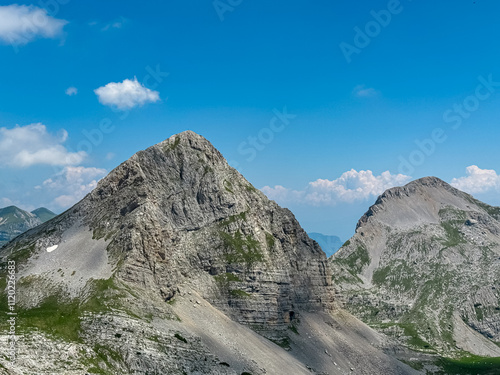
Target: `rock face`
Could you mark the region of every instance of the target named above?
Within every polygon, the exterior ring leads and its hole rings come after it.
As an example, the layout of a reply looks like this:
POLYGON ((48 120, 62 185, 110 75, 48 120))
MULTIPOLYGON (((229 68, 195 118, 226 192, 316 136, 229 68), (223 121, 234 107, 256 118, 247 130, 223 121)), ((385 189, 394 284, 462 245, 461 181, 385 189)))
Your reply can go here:
POLYGON ((20 234, 45 222, 56 216, 54 213, 45 208, 40 208, 33 211, 31 213, 14 206, 11 206, 0 209, 0 247, 2 246, 20 234))
POLYGON ((321 249, 325 252, 326 256, 329 257, 335 253, 341 247, 343 243, 338 236, 326 235, 320 233, 316 233, 308 233, 309 237, 316 241, 320 245, 321 249))
POLYGON ((359 367, 359 374, 411 374, 413 370, 383 353, 381 348, 393 348, 393 343, 344 312, 335 309, 330 270, 324 253, 299 225, 292 213, 269 200, 238 173, 206 139, 192 132, 184 132, 136 154, 105 177, 92 192, 72 208, 54 219, 21 235, 1 250, 4 281, 7 261, 16 260, 18 328, 24 334, 18 342, 19 356, 16 364, 3 363, 12 373, 52 374, 63 368, 66 374, 186 374, 264 374, 308 374, 315 370, 335 373, 359 367))
POLYGON ((258 191, 227 163, 220 153, 205 139, 191 132, 186 132, 135 155, 102 180, 94 191, 67 215, 74 222, 78 216, 95 232, 95 238, 110 237, 112 256, 123 262, 118 273, 118 278, 155 290, 166 302, 174 298, 181 284, 190 284, 204 297, 239 321, 266 329, 285 328, 295 316, 295 310, 324 310, 332 307, 331 280, 326 260, 320 249, 304 232, 290 211, 281 208, 258 191))
POLYGON ((345 306, 349 311, 380 331, 396 337, 410 347, 446 355, 458 355, 464 352, 485 356, 500 356, 500 349, 496 344, 500 339, 500 208, 489 206, 433 177, 428 177, 410 183, 405 186, 386 190, 359 221, 355 234, 330 260, 334 281, 343 294, 345 306))

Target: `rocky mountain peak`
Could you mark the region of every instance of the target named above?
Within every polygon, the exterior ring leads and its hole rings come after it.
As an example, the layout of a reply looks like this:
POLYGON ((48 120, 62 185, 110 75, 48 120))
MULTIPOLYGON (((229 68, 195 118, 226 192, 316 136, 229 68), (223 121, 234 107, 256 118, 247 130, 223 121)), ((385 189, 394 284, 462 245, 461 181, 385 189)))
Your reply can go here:
POLYGON ((494 343, 500 341, 499 285, 500 275, 500 208, 490 206, 434 177, 427 177, 384 192, 358 222, 355 235, 331 258, 332 272, 337 285, 347 298, 349 310, 374 326, 386 327, 389 321, 392 328, 381 330, 392 335, 406 334, 413 345, 424 349, 431 348, 434 352, 454 355, 461 350, 484 356, 499 356, 500 351, 494 343))
MULTIPOLYGON (((57 252, 76 251, 77 241, 104 241, 92 256, 101 259, 108 258, 109 267, 102 264, 87 272, 87 278, 110 277, 109 269, 115 269, 114 276, 122 281, 147 290, 166 301, 171 301, 185 287, 194 288, 207 299, 239 321, 267 330, 284 329, 292 319, 297 319, 300 310, 327 310, 332 307, 333 295, 326 257, 317 244, 308 237, 291 212, 278 206, 241 176, 205 138, 190 130, 173 136, 162 142, 136 154, 116 168, 98 183, 97 187, 75 206, 38 230, 29 232, 6 251, 33 243, 35 247, 34 254, 40 254, 57 245, 57 252)), ((83 284, 77 286, 69 277, 66 291, 72 295, 78 294, 83 284)), ((31 267, 39 273, 39 267, 32 260, 31 267)), ((79 265, 70 263, 64 266, 78 269, 79 265)))
POLYGON ((425 177, 413 181, 401 187, 394 187, 387 190, 378 197, 376 201, 360 219, 357 225, 356 230, 375 220, 384 225, 396 227, 407 227, 424 221, 437 223, 439 220, 439 211, 448 206, 457 207, 462 210, 471 210, 475 209, 484 212, 484 206, 470 195, 455 188, 444 181, 436 177, 425 177))

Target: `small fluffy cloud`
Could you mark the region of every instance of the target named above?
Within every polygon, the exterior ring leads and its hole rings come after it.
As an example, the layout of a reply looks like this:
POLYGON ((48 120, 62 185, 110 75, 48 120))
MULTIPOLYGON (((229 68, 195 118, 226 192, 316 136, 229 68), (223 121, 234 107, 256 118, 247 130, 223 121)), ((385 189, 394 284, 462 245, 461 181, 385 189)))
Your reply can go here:
POLYGON ((50 193, 58 195, 53 199, 53 204, 62 208, 67 208, 76 203, 97 186, 98 180, 107 174, 106 170, 98 168, 90 167, 89 168, 80 166, 77 167, 67 166, 59 173, 53 177, 44 181, 42 185, 36 187, 38 190, 43 189, 50 193))
POLYGON ((0 40, 15 45, 23 45, 28 43, 39 37, 46 38, 54 38, 58 36, 62 33, 63 28, 68 22, 64 20, 54 18, 48 15, 46 10, 33 6, 29 6, 13 4, 14 5, 0 6, 0 40))
POLYGON ((308 187, 303 190, 291 190, 279 185, 274 187, 265 186, 262 190, 268 197, 281 203, 301 203, 315 206, 326 205, 334 205, 341 202, 351 203, 364 200, 378 196, 384 191, 389 188, 406 184, 412 178, 408 176, 400 174, 394 175, 387 171, 378 176, 373 175, 372 171, 357 171, 353 169, 344 173, 338 178, 334 180, 320 179, 309 183, 308 187))
POLYGON ((148 89, 145 86, 138 82, 137 77, 132 80, 126 79, 122 82, 117 83, 112 82, 95 90, 94 91, 98 97, 101 104, 109 106, 114 106, 121 110, 130 109, 137 106, 141 106, 149 102, 155 102, 160 101, 159 92, 148 89))
POLYGON ((466 176, 457 178, 455 178, 451 181, 451 185, 458 189, 471 194, 484 193, 491 191, 500 191, 500 177, 495 170, 482 169, 474 165, 473 165, 466 168, 466 176))
POLYGON ((65 92, 67 94, 65 95, 72 96, 77 95, 78 91, 78 89, 77 88, 72 86, 72 87, 67 88, 65 92))
POLYGON ((371 97, 378 95, 378 91, 373 88, 367 87, 364 85, 357 85, 353 90, 353 94, 358 97, 362 98, 371 97))
POLYGON ((60 166, 75 165, 81 163, 87 155, 84 151, 76 152, 71 152, 62 145, 67 140, 68 134, 64 129, 57 135, 50 134, 47 130, 45 125, 39 123, 25 126, 17 126, 11 129, 4 128, 0 128, 0 165, 14 167, 26 168, 34 165, 43 165, 60 166))

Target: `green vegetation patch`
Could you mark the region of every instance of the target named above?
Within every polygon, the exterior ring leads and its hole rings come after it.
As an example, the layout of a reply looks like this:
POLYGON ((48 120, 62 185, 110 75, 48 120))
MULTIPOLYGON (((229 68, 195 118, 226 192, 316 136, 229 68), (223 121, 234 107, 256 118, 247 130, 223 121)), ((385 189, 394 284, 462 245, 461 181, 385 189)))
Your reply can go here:
POLYGON ((230 181, 226 180, 224 180, 223 184, 226 191, 228 191, 230 193, 234 194, 233 187, 232 183, 230 181))
POLYGON ((344 266, 351 272, 355 274, 359 274, 365 266, 370 263, 370 257, 368 251, 364 245, 358 245, 355 251, 354 251, 345 258, 340 258, 336 259, 337 263, 344 266))
POLYGON ((467 216, 465 211, 457 209, 453 207, 447 207, 440 209, 438 214, 440 218, 442 218, 446 220, 450 220, 465 221, 467 216))
POLYGON ((174 143, 170 145, 170 148, 173 150, 177 148, 180 143, 180 138, 178 137, 176 137, 174 143))
POLYGON ((236 298, 248 298, 252 296, 248 293, 242 290, 238 289, 234 289, 230 291, 231 296, 232 296, 236 298))
POLYGON ((283 348, 288 350, 291 348, 290 345, 290 338, 287 336, 280 339, 270 339, 270 341, 283 348))
POLYGON ((253 185, 249 184, 245 186, 245 189, 250 192, 257 192, 257 190, 253 185))
POLYGON ((405 336, 409 337, 407 344, 412 347, 419 349, 432 349, 431 345, 427 342, 421 338, 413 324, 399 324, 400 327, 403 328, 405 336))
POLYGON ((458 359, 440 358, 436 364, 444 370, 443 374, 452 375, 458 374, 491 375, 498 375, 500 372, 500 357, 495 358, 474 356, 471 356, 458 359))
POLYGON ((226 273, 222 274, 214 276, 214 278, 217 282, 221 283, 234 282, 240 282, 242 281, 238 276, 233 274, 234 273, 226 273))
POLYGON ((299 335, 298 329, 297 329, 296 325, 292 324, 291 323, 288 327, 288 329, 292 331, 294 333, 298 335, 299 335))
POLYGON ((415 279, 416 276, 413 269, 404 261, 393 261, 388 265, 375 270, 372 277, 372 282, 376 285, 386 285, 391 288, 401 288, 405 291, 412 291, 416 292, 415 287, 416 286, 415 279))
POLYGON ((166 153, 170 151, 174 150, 179 146, 180 142, 180 138, 178 137, 176 137, 174 141, 174 142, 164 146, 163 149, 164 152, 166 153))
MULTIPOLYGON (((71 342, 81 342, 79 335, 82 318, 86 312, 90 312, 94 313, 111 311, 113 309, 120 309, 119 299, 123 294, 124 289, 116 286, 113 277, 106 280, 92 280, 90 298, 83 300, 78 298, 70 300, 66 297, 55 293, 42 301, 40 305, 34 308, 26 309, 16 306, 17 318, 17 324, 20 331, 29 332, 35 329, 43 332, 49 335, 71 342)), ((123 309, 126 314, 133 315, 131 313, 123 309)), ((7 307, 2 304, 2 311, 7 307)), ((1 330, 6 328, 2 323, 1 330)), ((4 295, 1 299, 5 299, 4 295)))
POLYGON ((269 233, 266 232, 266 240, 267 246, 269 250, 273 249, 275 244, 275 239, 273 235, 269 233))
POLYGON ((441 223, 441 225, 445 231, 446 235, 446 239, 443 240, 442 243, 445 247, 454 247, 462 243, 466 243, 462 233, 456 228, 457 222, 455 221, 446 221, 441 223))
POLYGON ((350 243, 350 240, 348 240, 340 247, 342 248, 350 245, 351 241, 350 243))
POLYGON ((219 223, 219 226, 224 227, 229 225, 238 221, 246 221, 246 219, 247 211, 245 211, 235 215, 231 215, 229 218, 219 223))
POLYGON ((264 257, 261 251, 259 242, 251 236, 244 237, 239 230, 233 235, 221 231, 219 233, 222 238, 225 248, 228 252, 225 256, 226 261, 231 264, 239 264, 243 263, 246 264, 247 268, 251 268, 255 263, 263 261, 264 257))

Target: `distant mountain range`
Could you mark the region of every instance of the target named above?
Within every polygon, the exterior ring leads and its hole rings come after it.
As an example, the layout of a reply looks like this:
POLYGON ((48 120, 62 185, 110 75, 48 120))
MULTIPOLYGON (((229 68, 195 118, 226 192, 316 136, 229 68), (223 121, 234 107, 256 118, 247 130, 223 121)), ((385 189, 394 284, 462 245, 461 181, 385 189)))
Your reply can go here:
POLYGON ((320 246, 327 256, 328 257, 336 253, 339 248, 343 245, 343 241, 337 236, 330 235, 326 235, 319 233, 311 232, 313 233, 308 233, 309 237, 316 241, 320 246))
POLYGON ((25 211, 15 206, 10 206, 0 209, 0 247, 7 243, 14 238, 28 230, 33 228, 51 219, 57 215, 46 208, 39 208, 31 212, 25 211))

